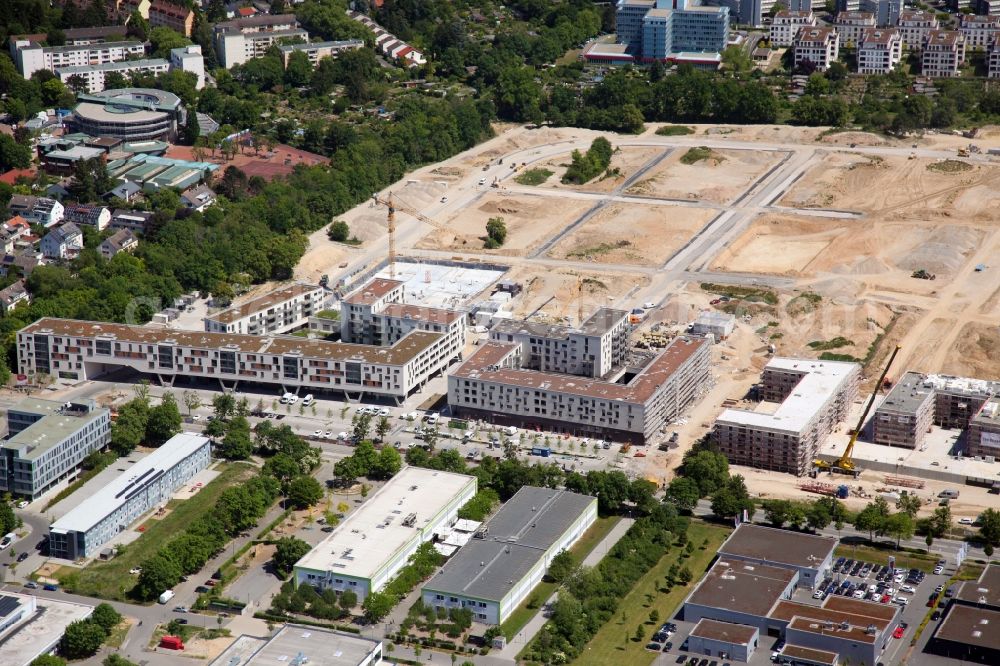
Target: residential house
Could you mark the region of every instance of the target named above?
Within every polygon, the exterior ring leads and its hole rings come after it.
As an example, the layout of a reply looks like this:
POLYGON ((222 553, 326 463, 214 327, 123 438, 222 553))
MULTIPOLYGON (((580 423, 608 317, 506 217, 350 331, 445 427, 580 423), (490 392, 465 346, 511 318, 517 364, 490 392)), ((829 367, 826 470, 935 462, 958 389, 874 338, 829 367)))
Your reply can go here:
POLYGON ((837 31, 831 28, 819 27, 811 28, 801 28, 794 41, 794 63, 797 68, 807 61, 813 63, 817 71, 825 71, 839 56, 839 41, 837 31))
POLYGON ((200 212, 204 211, 208 207, 214 204, 217 198, 216 194, 211 188, 204 184, 199 185, 185 190, 181 195, 181 202, 186 208, 200 212))
POLYGON ((38 223, 48 228, 63 220, 64 210, 63 205, 53 199, 41 197, 13 195, 8 205, 9 211, 14 215, 18 215, 31 223, 38 223))
POLYGON ((26 288, 25 280, 22 278, 0 291, 0 313, 6 315, 13 309, 22 303, 30 304, 31 300, 30 294, 26 288))
POLYGON ((23 251, 15 253, 7 254, 0 260, 0 276, 6 277, 13 273, 28 278, 31 274, 35 267, 44 264, 41 258, 33 251, 23 251))
POLYGON ((898 30, 894 29, 865 30, 858 43, 857 60, 858 72, 862 74, 888 74, 902 61, 902 38, 898 30))
POLYGON ((117 198, 128 203, 138 198, 143 191, 141 185, 129 181, 125 181, 102 196, 106 200, 117 198))
POLYGON ((929 33, 922 55, 922 75, 929 77, 955 77, 959 75, 959 69, 965 59, 965 37, 960 31, 936 30, 929 33))
POLYGON ((843 45, 856 45, 865 30, 877 28, 875 15, 871 12, 857 11, 842 11, 837 14, 833 23, 843 45))
POLYGON ((935 13, 927 10, 903 10, 900 15, 897 25, 902 37, 904 48, 916 51, 921 50, 928 35, 931 31, 939 29, 939 22, 935 13))
POLYGON ((964 35, 966 49, 984 51, 988 49, 1000 32, 1000 16, 976 15, 962 15, 960 19, 960 26, 959 31, 964 35))
POLYGON ((772 48, 777 47, 788 47, 792 45, 800 27, 815 27, 817 23, 816 18, 812 11, 800 11, 782 10, 777 12, 773 19, 770 29, 770 39, 772 48))
POLYGON ((86 225, 94 227, 99 231, 103 231, 109 225, 111 217, 111 213, 109 209, 103 206, 85 205, 70 205, 65 210, 64 220, 79 225, 86 225))
POLYGON ((83 234, 79 227, 72 223, 67 223, 47 233, 40 243, 43 257, 55 259, 67 259, 79 252, 83 247, 83 234))
POLYGON ((167 0, 151 0, 148 12, 148 20, 151 28, 161 26, 170 28, 186 37, 190 37, 192 32, 194 19, 194 11, 189 7, 179 2, 176 4, 167 0))
POLYGON ((110 227, 117 230, 124 229, 130 230, 134 233, 146 233, 151 222, 154 216, 152 212, 123 209, 117 209, 113 212, 110 227))
POLYGON ((105 258, 109 260, 120 252, 133 252, 138 245, 138 241, 133 232, 127 229, 121 229, 113 234, 102 242, 99 247, 100 254, 105 258))
POLYGON ((4 231, 8 233, 15 241, 21 237, 31 232, 31 224, 20 215, 15 215, 4 224, 4 231))

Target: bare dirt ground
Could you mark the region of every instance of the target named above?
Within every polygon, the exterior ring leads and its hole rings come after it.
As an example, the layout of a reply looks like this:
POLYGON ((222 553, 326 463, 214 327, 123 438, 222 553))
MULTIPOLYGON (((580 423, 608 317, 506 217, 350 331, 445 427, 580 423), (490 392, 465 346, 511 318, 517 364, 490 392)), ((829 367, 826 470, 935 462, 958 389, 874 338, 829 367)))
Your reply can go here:
POLYGON ((582 259, 607 264, 661 265, 696 234, 717 214, 715 210, 680 206, 672 207, 622 203, 611 203, 600 210, 574 232, 554 247, 547 255, 554 258, 578 260, 582 259))
POLYGON ((553 319, 569 318, 575 324, 581 299, 585 318, 598 308, 606 306, 618 307, 624 296, 649 283, 648 277, 639 275, 601 273, 598 269, 584 273, 570 269, 547 270, 520 265, 512 268, 506 278, 524 283, 524 291, 515 304, 514 317, 524 317, 536 311, 553 319), (583 284, 582 300, 578 295, 581 280, 583 284))
POLYGON ((997 360, 1000 359, 1000 328, 997 324, 967 323, 959 332, 957 340, 948 353, 946 362, 941 369, 944 373, 962 376, 996 379, 997 360))
POLYGON ((445 221, 448 231, 436 230, 423 238, 415 247, 425 249, 471 250, 487 252, 505 256, 519 256, 534 248, 571 223, 594 204, 585 200, 565 200, 556 198, 491 192, 486 194, 471 207, 467 208, 445 221), (493 217, 503 217, 508 233, 506 241, 501 248, 494 250, 483 250, 486 224, 493 217))
POLYGON ((543 168, 553 172, 545 184, 546 187, 595 192, 611 192, 622 184, 637 171, 667 149, 659 147, 622 147, 615 150, 608 168, 608 172, 618 172, 614 175, 606 176, 602 174, 587 183, 580 185, 560 183, 571 161, 571 151, 558 155, 543 162, 531 165, 531 168, 543 168))
POLYGON ((685 200, 697 200, 718 203, 725 203, 733 200, 780 159, 780 153, 764 151, 712 149, 712 157, 690 164, 684 164, 680 160, 688 151, 684 148, 678 148, 670 155, 626 191, 630 194, 646 195, 685 200))

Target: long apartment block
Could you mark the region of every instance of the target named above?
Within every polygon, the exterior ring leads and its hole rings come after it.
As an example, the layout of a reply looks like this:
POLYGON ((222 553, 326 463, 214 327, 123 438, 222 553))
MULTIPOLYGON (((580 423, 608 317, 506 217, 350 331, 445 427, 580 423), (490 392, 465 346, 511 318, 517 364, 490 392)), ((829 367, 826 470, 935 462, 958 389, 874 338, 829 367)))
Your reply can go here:
POLYGON ((309 318, 321 310, 325 293, 323 287, 301 283, 295 283, 275 290, 238 306, 233 306, 204 318, 205 331, 209 332, 260 335, 287 333, 306 326, 309 318))
POLYGON ((309 34, 301 28, 294 14, 282 14, 280 15, 258 15, 219 23, 214 26, 213 40, 220 63, 227 69, 246 62, 251 59, 263 56, 272 45, 279 43, 283 40, 308 42, 309 34))
POLYGON ((757 410, 725 409, 715 422, 712 436, 731 463, 801 475, 807 473, 824 440, 845 417, 857 395, 861 372, 859 364, 853 363, 787 358, 772 358, 764 368, 760 391, 763 402, 757 410), (778 403, 772 410, 765 403, 778 403))
POLYGON ((458 414, 528 427, 538 426, 579 435, 606 437, 640 443, 646 443, 689 405, 709 379, 709 344, 705 339, 677 338, 625 383, 579 375, 530 369, 531 343, 491 340, 448 376, 448 401, 452 410, 458 414))
POLYGON ((27 79, 37 71, 46 70, 54 72, 59 68, 97 66, 129 59, 139 59, 145 57, 147 44, 137 41, 106 42, 90 44, 44 47, 27 39, 11 43, 12 54, 22 76, 27 79))

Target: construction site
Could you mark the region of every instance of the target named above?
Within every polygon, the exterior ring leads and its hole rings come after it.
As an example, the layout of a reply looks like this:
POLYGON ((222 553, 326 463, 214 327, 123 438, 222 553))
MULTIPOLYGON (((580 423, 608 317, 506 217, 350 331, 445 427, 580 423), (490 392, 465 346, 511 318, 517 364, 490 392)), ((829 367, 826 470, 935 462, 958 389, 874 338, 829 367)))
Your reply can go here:
MULTIPOLYGON (((577 129, 500 127, 495 138, 447 161, 421 169, 341 217, 352 229, 352 243, 335 243, 317 231, 295 275, 302 279, 387 275, 387 256, 401 256, 396 268, 411 294, 424 294, 427 303, 472 307, 495 298, 498 282, 518 284, 517 293, 496 298, 506 316, 575 325, 602 306, 632 311, 633 341, 662 346, 707 310, 733 314, 735 327, 712 347, 712 379, 699 399, 663 435, 677 431, 679 446, 625 461, 630 472, 668 481, 688 445, 707 434, 727 405, 761 409, 749 397, 771 357, 856 362, 860 368, 859 392, 818 448, 827 457, 841 451, 894 346, 901 346, 887 384, 909 371, 987 378, 1000 377, 1000 267, 990 263, 1000 250, 999 161, 989 150, 1000 147, 1000 130, 984 127, 975 138, 978 150, 969 152, 969 138, 943 133, 899 140, 857 132, 825 132, 818 128, 693 126, 690 136, 659 136, 651 125, 643 134, 626 136, 577 129), (585 151, 599 135, 608 138, 615 150, 608 171, 581 186, 561 183, 573 150, 585 151), (500 247, 487 248, 486 222, 502 217, 508 233, 500 247), (388 234, 390 202, 395 216, 388 234)), ((928 493, 959 478, 939 472, 995 479, 997 463, 954 458, 961 431, 929 432, 926 447, 903 450, 873 443, 869 429, 862 431, 853 451, 860 472, 849 480, 852 501, 887 485, 884 476, 922 477, 928 493)), ((771 496, 804 497, 800 478, 782 472, 738 467, 754 491, 771 496)), ((959 515, 969 495, 969 509, 982 505, 988 489, 973 488, 952 506, 959 515)), ((877 409, 887 390, 879 389, 872 408, 877 409)))

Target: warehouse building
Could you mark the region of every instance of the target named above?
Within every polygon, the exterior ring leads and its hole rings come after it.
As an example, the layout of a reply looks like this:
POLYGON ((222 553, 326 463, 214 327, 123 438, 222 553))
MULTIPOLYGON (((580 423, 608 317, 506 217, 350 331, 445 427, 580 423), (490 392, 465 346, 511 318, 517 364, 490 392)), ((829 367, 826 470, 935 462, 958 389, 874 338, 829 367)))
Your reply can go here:
POLYGON ((49 545, 51 556, 70 560, 91 557, 97 554, 100 548, 150 510, 166 503, 177 489, 210 464, 211 458, 211 444, 208 438, 193 433, 179 433, 75 507, 50 526, 49 545))
POLYGON ((521 488, 422 589, 423 604, 442 610, 464 608, 470 609, 476 622, 499 625, 516 609, 542 579, 554 557, 574 544, 597 519, 597 498, 555 489, 526 486, 521 488))
POLYGON ((435 533, 455 522, 458 510, 477 493, 476 477, 416 467, 405 467, 338 525, 335 530, 294 565, 295 584, 308 584, 320 589, 332 589, 338 592, 352 590, 361 602, 370 592, 381 590, 404 566, 420 545, 433 539, 435 533))
POLYGON ((779 403, 773 406, 761 404, 755 410, 725 409, 715 421, 712 437, 731 463, 803 475, 809 472, 822 444, 838 423, 844 419, 857 395, 860 378, 860 366, 856 363, 774 357, 764 368, 760 390, 764 403, 779 403))
MULTIPOLYGON (((98 407, 91 399, 71 403, 31 398, 27 398, 8 409, 8 436, 0 445, 0 490, 35 500, 66 478, 75 474, 78 466, 91 452, 101 449, 108 443, 110 435, 110 410, 98 407)), ((39 363, 48 362, 47 358, 40 358, 39 363)))
POLYGON ((303 666, 307 664, 326 666, 378 666, 385 663, 382 659, 384 654, 382 642, 343 632, 329 630, 314 626, 285 624, 270 638, 260 638, 243 634, 211 662, 211 666, 272 666, 276 664, 286 663, 290 666, 303 666))
POLYGON ((203 318, 206 332, 260 335, 286 333, 305 327, 308 323, 308 319, 322 308, 325 292, 322 287, 303 283, 294 283, 280 288, 238 306, 233 306, 203 318))

